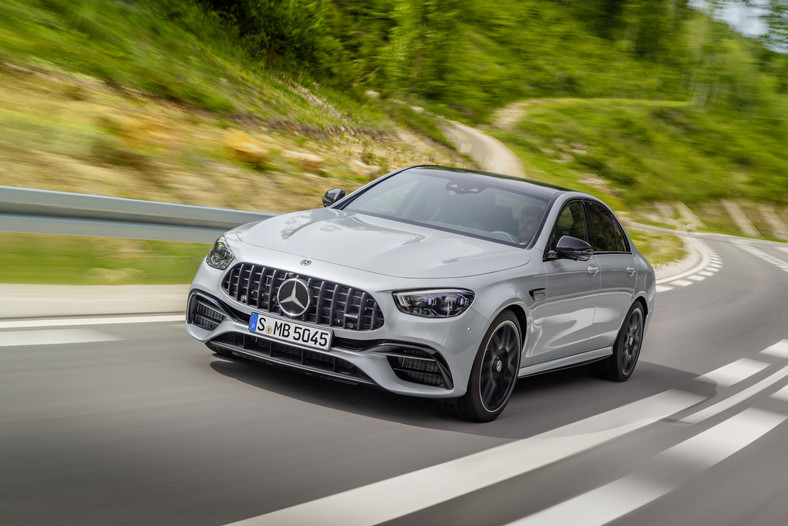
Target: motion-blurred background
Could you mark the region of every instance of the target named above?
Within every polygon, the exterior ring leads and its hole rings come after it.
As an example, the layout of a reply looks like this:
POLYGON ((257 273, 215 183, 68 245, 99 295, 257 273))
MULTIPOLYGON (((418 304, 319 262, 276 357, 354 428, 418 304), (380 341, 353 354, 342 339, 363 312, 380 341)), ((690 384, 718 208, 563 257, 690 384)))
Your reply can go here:
MULTIPOLYGON (((631 223, 786 240, 788 216, 788 7, 783 0, 721 1, 653 0, 433 0, 238 0, 6 0, 0 4, 0 185, 270 212, 318 207, 324 190, 339 187, 349 191, 393 169, 420 163, 478 166, 446 137, 452 121, 480 128, 514 150, 529 178, 587 191, 603 198, 631 223)), ((138 240, 0 233, 3 281, 87 284, 188 283, 207 246, 138 240)), ((657 265, 683 256, 682 242, 671 235, 633 231, 637 243, 657 265)))

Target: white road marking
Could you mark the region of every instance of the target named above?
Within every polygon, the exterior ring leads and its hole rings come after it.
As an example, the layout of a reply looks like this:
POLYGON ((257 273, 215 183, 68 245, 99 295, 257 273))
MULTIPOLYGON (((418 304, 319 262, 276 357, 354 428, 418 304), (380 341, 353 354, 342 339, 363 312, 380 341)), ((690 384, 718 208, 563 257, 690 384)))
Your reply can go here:
POLYGON ((461 458, 336 494, 235 523, 244 526, 265 524, 288 525, 313 524, 346 526, 375 524, 397 518, 528 472, 586 450, 625 434, 636 430, 691 406, 703 399, 699 396, 674 390, 670 390, 530 438, 519 440, 461 458))
POLYGON ((661 284, 676 280, 681 279, 707 269, 710 262, 710 258, 717 256, 716 252, 710 248, 707 244, 696 238, 685 238, 686 241, 693 246, 693 251, 699 252, 701 256, 701 260, 693 267, 683 272, 669 276, 664 277, 656 280, 656 284, 661 284))
POLYGON ((695 424, 722 412, 766 389, 788 376, 788 365, 758 383, 712 405, 695 413, 682 418, 679 422, 690 424, 695 424))
POLYGON ((788 272, 788 262, 759 249, 752 245, 743 241, 736 241, 733 243, 743 250, 779 268, 784 271, 788 272))
POLYGON ((699 275, 709 277, 714 275, 714 272, 706 271, 702 271, 704 272, 699 272, 699 275))
POLYGON ((751 408, 651 458, 646 465, 635 473, 512 523, 517 526, 550 526, 568 524, 581 524, 585 526, 603 525, 637 509, 678 488, 702 472, 743 449, 785 421, 787 416, 751 408))
POLYGON ((705 276, 695 275, 687 277, 689 280, 698 281, 702 281, 706 279, 705 276))
POLYGON ((780 358, 788 358, 788 339, 784 339, 780 341, 761 351, 762 354, 773 356, 780 358))
POLYGON ((671 487, 652 483, 635 477, 626 477, 616 481, 509 524, 509 526, 536 526, 579 525, 588 526, 605 524, 627 513, 643 506, 669 492, 671 487))
POLYGON ((673 290, 673 287, 671 287, 663 285, 657 285, 656 288, 656 292, 664 292, 668 291, 673 290))
POLYGON ((732 363, 700 376, 698 379, 709 381, 723 387, 731 386, 765 369, 770 364, 744 358, 732 363))
POLYGON ((685 287, 690 285, 694 282, 687 280, 677 280, 670 283, 674 285, 685 287))
POLYGON ((772 398, 788 402, 788 386, 786 386, 781 389, 772 395, 771 396, 772 398))
POLYGON ((120 317, 78 318, 72 318, 60 319, 56 318, 29 320, 18 320, 0 321, 0 330, 5 329, 38 328, 78 326, 133 324, 144 323, 175 322, 185 322, 185 314, 177 315, 155 315, 120 317))
POLYGON ((18 331, 0 332, 0 347, 31 346, 84 343, 117 341, 119 338, 97 331, 84 329, 55 329, 51 330, 18 331))

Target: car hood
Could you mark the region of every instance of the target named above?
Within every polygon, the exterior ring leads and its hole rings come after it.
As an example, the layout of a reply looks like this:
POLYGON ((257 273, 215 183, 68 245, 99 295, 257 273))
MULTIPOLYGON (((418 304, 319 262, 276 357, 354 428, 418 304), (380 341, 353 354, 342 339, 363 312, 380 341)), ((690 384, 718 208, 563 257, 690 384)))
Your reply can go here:
POLYGON ((239 239, 249 244, 286 253, 313 260, 326 262, 389 276, 409 278, 452 278, 490 273, 527 264, 530 256, 526 250, 504 244, 367 215, 325 208, 276 216, 267 220, 239 227, 235 232, 239 239))

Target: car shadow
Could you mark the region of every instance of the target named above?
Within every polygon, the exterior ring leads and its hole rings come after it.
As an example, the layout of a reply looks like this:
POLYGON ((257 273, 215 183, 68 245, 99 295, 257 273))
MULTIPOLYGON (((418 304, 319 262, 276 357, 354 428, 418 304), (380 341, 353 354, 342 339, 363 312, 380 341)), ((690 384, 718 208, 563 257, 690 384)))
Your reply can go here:
POLYGON ((396 395, 368 385, 354 385, 310 375, 298 371, 215 355, 216 359, 210 366, 218 373, 257 388, 312 404, 368 417, 436 430, 443 430, 488 437, 515 439, 529 437, 627 404, 671 389, 675 389, 709 398, 715 394, 715 386, 697 380, 695 374, 647 362, 640 362, 631 380, 623 383, 600 380, 591 375, 587 367, 579 367, 520 379, 506 408, 498 419, 487 423, 470 422, 453 415, 441 401, 396 395))

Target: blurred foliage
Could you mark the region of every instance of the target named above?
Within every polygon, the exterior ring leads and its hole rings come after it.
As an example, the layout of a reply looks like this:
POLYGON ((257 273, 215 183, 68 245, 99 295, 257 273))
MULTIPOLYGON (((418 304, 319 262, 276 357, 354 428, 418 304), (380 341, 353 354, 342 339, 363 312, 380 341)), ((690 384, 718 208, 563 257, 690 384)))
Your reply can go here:
POLYGON ((547 101, 527 107, 528 118, 521 121, 514 132, 495 132, 498 137, 513 146, 526 163, 528 172, 557 184, 570 185, 573 180, 582 181, 589 173, 602 178, 608 187, 601 197, 618 196, 627 208, 647 201, 680 201, 691 204, 720 199, 745 199, 780 203, 786 201, 788 153, 785 148, 786 129, 784 123, 765 124, 726 119, 687 103, 631 100, 566 99, 559 101, 547 101))
MULTIPOLYGON (((495 131, 527 162, 529 175, 596 192, 622 206, 660 199, 693 202, 736 197, 786 203, 788 120, 788 55, 774 51, 786 37, 786 9, 784 0, 767 0, 770 47, 742 36, 709 15, 725 2, 708 0, 706 11, 690 7, 686 0, 272 0, 6 0, 0 4, 0 63, 19 61, 49 70, 53 68, 98 78, 121 93, 140 93, 211 111, 245 123, 286 121, 326 129, 342 129, 351 120, 377 130, 389 126, 389 119, 420 129, 437 142, 445 142, 434 113, 475 123, 492 123, 495 109, 523 98, 534 102, 517 128, 495 131)), ((112 137, 92 139, 94 155, 104 163, 146 171, 156 160, 155 152, 135 149, 112 137)), ((74 100, 86 99, 85 90, 75 86, 67 95, 74 100)), ((36 124, 19 121, 15 128, 32 131, 36 124)))

